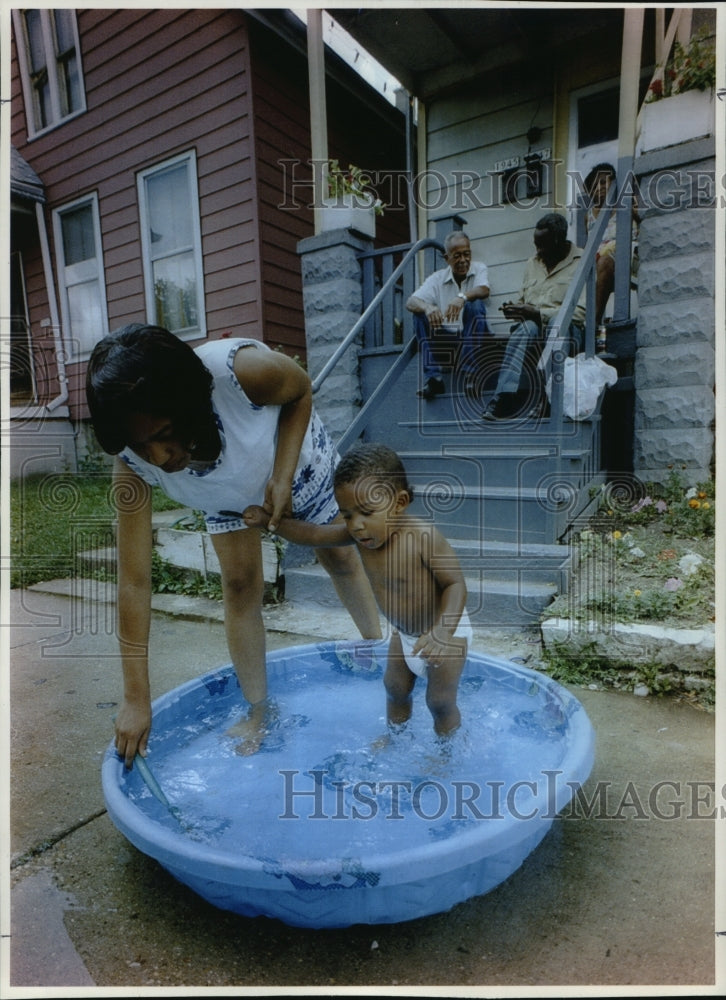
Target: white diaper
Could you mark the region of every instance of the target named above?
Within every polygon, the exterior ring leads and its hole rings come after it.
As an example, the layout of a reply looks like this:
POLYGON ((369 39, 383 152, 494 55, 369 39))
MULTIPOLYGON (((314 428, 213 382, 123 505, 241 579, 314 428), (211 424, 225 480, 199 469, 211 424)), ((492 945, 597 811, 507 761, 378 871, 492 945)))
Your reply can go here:
MULTIPOLYGON (((420 636, 407 634, 402 631, 398 631, 405 660, 411 671, 419 677, 426 678, 429 666, 428 661, 419 655, 413 655, 413 649, 420 636)), ((473 632, 468 613, 465 609, 459 621, 454 637, 467 639, 467 645, 472 642, 473 632)))

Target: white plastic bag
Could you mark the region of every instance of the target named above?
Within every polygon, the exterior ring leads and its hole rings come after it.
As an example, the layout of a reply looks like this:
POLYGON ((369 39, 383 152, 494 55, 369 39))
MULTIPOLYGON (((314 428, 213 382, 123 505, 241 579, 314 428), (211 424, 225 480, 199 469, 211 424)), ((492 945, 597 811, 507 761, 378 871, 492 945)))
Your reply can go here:
MULTIPOLYGON (((600 396, 606 386, 613 386, 619 378, 616 369, 596 356, 587 358, 583 352, 573 358, 567 357, 564 363, 563 407, 565 415, 573 420, 584 420, 591 416, 596 410, 600 396)), ((551 401, 552 376, 547 379, 546 389, 547 395, 551 401)))

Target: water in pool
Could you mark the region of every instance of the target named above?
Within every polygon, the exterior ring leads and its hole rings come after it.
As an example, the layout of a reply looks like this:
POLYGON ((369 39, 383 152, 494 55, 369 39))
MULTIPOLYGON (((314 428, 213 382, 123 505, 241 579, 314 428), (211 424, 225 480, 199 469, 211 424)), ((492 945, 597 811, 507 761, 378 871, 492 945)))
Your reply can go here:
MULTIPOLYGON (((461 729, 445 742, 436 737, 425 701, 425 681, 417 680, 412 717, 405 731, 378 750, 375 744, 385 732, 384 644, 330 644, 311 648, 303 664, 294 655, 278 660, 270 674, 270 689, 279 714, 258 754, 241 757, 227 731, 238 719, 244 703, 233 672, 211 674, 200 697, 172 701, 155 721, 148 762, 171 804, 176 807, 184 836, 230 854, 311 863, 332 858, 360 858, 431 845, 512 816, 526 820, 536 812, 553 817, 564 777, 558 771, 568 748, 569 716, 578 703, 568 703, 530 671, 511 672, 471 657, 460 684, 461 729)), ((127 793, 153 822, 179 830, 178 822, 151 794, 135 771, 123 778, 127 793)))

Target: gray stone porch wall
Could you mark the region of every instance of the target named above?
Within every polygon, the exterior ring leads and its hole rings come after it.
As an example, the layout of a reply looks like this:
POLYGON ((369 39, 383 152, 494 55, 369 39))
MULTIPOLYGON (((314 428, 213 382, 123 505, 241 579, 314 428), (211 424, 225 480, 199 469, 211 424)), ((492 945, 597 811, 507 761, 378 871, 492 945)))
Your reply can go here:
MULTIPOLYGON (((357 255, 372 248, 372 242, 346 229, 338 229, 307 238, 298 244, 302 272, 308 367, 309 376, 314 380, 330 357, 362 314, 362 285, 361 270, 357 255)), ((342 358, 314 398, 314 404, 334 439, 339 439, 357 414, 361 405, 358 351, 361 341, 360 336, 342 358)))
POLYGON ((715 311, 715 179, 714 140, 710 138, 670 147, 641 156, 634 164, 642 196, 639 242, 640 257, 635 392, 634 473, 643 482, 665 482, 672 467, 693 485, 713 474, 715 398, 715 311))

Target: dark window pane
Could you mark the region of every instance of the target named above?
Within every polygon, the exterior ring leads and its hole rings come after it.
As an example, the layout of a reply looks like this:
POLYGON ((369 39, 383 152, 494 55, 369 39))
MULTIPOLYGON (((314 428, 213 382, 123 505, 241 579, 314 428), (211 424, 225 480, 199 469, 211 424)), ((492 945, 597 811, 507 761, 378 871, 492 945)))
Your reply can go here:
POLYGON ((616 139, 618 134, 619 114, 619 91, 617 87, 578 99, 578 144, 580 148, 616 139))

